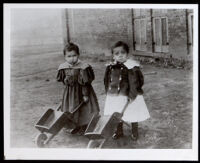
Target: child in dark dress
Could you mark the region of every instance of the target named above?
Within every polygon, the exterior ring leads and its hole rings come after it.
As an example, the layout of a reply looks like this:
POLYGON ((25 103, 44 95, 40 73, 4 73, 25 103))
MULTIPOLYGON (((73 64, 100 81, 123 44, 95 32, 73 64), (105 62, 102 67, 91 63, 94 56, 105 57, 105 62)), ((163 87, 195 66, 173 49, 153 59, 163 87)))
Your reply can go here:
MULTIPOLYGON (((134 141, 138 139, 138 122, 144 121, 150 117, 147 107, 142 94, 143 94, 142 85, 143 87, 144 79, 142 73, 140 70, 140 64, 135 61, 128 58, 129 48, 127 44, 121 41, 115 43, 112 49, 113 61, 107 65, 104 80, 105 87, 106 93, 106 98, 104 111, 104 115, 111 115, 115 112, 121 112, 128 101, 129 101, 128 106, 125 111, 123 115, 122 120, 132 123, 132 132, 131 137, 134 141)), ((122 127, 124 123, 120 122, 117 128, 116 132, 113 136, 114 139, 117 139, 123 136, 123 129, 122 127)))
POLYGON ((89 122, 94 114, 99 114, 99 106, 96 95, 91 84, 95 77, 92 67, 88 64, 80 60, 79 59, 79 50, 78 46, 72 43, 69 43, 69 44, 65 46, 64 51, 65 62, 60 65, 58 69, 57 80, 57 81, 62 82, 65 86, 62 102, 61 109, 62 112, 73 112, 76 107, 83 101, 85 102, 80 108, 79 110, 74 113, 72 118, 72 122, 67 123, 65 127, 67 129, 71 129, 70 132, 71 134, 75 134, 79 132, 80 131, 84 131, 86 128, 89 122))

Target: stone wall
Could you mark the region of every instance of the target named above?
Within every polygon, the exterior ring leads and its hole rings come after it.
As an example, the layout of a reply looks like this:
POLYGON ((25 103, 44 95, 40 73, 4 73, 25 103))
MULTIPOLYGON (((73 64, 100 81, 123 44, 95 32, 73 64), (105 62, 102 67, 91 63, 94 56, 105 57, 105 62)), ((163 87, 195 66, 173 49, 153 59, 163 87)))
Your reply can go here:
POLYGON ((178 9, 180 10, 171 9, 169 10, 168 11, 168 22, 169 40, 169 53, 172 54, 173 57, 177 58, 186 57, 187 55, 187 35, 186 18, 186 10, 178 9))
POLYGON ((28 9, 24 8, 15 8, 11 9, 11 19, 10 24, 11 38, 10 36, 11 44, 11 49, 27 49, 31 51, 41 51, 61 50, 63 46, 62 22, 61 15, 61 9, 43 9, 32 8, 28 9))
POLYGON ((76 43, 80 46, 80 50, 88 55, 101 54, 110 55, 110 47, 117 41, 121 40, 127 42, 132 49, 132 29, 131 10, 127 9, 68 9, 69 22, 70 40, 76 43))

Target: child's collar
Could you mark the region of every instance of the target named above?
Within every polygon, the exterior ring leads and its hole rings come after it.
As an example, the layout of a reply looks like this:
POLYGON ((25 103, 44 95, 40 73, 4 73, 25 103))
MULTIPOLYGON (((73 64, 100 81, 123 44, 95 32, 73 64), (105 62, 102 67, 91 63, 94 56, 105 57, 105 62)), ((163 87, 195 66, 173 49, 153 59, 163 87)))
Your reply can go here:
POLYGON ((135 67, 136 66, 140 67, 140 66, 139 62, 131 59, 129 59, 123 64, 129 69, 131 69, 135 67))
POLYGON ((107 63, 106 66, 112 65, 116 65, 118 63, 114 61, 107 63))
POLYGON ((58 70, 70 68, 79 69, 77 68, 84 69, 90 66, 89 65, 89 64, 86 63, 81 61, 82 60, 78 60, 76 64, 72 65, 67 62, 65 62, 61 64, 60 65, 58 69, 58 70))
MULTIPOLYGON (((127 61, 123 63, 128 69, 131 69, 136 66, 140 66, 139 62, 131 59, 127 59, 127 61)), ((114 65, 117 63, 115 62, 111 62, 107 64, 105 65, 107 66, 114 65)))

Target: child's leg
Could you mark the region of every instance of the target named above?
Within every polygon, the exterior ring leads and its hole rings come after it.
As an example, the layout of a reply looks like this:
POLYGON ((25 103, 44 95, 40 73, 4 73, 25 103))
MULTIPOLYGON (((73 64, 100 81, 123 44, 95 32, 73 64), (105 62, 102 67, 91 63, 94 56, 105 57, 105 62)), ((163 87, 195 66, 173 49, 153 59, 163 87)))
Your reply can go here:
POLYGON ((131 137, 135 142, 138 138, 138 122, 133 122, 135 123, 131 123, 132 127, 132 132, 131 137))
POLYGON ((87 124, 84 125, 75 127, 76 128, 72 129, 70 133, 73 134, 79 133, 79 134, 83 135, 87 127, 87 124))
POLYGON ((88 125, 89 124, 85 124, 85 125, 80 126, 81 128, 79 132, 80 135, 83 135, 84 134, 86 129, 88 125))
POLYGON ((70 131, 71 134, 75 134, 79 132, 81 128, 81 126, 78 126, 76 127, 70 131))
POLYGON ((112 137, 113 139, 117 139, 123 136, 123 122, 120 122, 117 127, 117 130, 112 137))
POLYGON ((71 132, 75 127, 76 129, 76 125, 71 122, 72 121, 67 120, 67 121, 63 127, 63 131, 66 133, 71 133, 71 132))
POLYGON ((81 126, 81 130, 85 132, 86 128, 87 128, 88 124, 83 125, 81 126))

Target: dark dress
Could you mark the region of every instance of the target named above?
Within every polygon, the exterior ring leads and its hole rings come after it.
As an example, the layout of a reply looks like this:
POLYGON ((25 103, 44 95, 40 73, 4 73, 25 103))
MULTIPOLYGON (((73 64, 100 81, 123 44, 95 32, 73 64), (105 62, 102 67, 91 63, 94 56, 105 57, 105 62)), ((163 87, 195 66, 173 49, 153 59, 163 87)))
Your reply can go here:
POLYGON ((79 126, 87 125, 91 119, 94 114, 98 114, 99 112, 99 106, 96 95, 93 88, 91 84, 92 82, 95 78, 93 70, 91 66, 87 64, 80 61, 74 66, 72 66, 67 63, 61 64, 58 70, 57 79, 57 81, 62 82, 66 86, 64 90, 62 102, 61 111, 66 112, 73 112, 76 107, 83 101, 83 96, 88 96, 89 100, 88 102, 83 104, 78 111, 74 113, 72 119, 73 119, 72 123, 68 123, 65 128, 73 128, 79 126))

